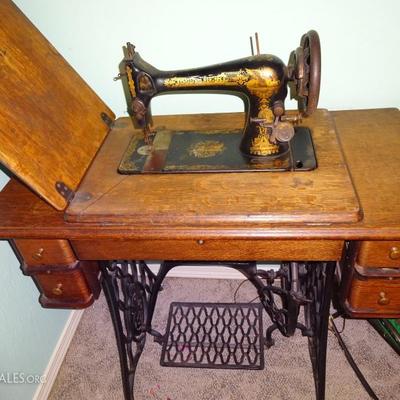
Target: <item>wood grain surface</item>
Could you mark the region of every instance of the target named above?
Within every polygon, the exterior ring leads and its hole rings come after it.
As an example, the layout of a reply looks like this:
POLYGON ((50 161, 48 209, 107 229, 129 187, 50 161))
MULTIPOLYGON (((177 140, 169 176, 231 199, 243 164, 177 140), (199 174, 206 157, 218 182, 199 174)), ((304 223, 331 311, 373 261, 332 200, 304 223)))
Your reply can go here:
POLYGON ((366 216, 365 221, 369 226, 399 226, 400 220, 400 114, 398 109, 378 109, 334 112, 335 121, 346 160, 360 200, 361 206, 366 216))
POLYGON ((77 260, 68 240, 28 239, 18 239, 14 241, 15 246, 26 264, 33 266, 48 265, 64 265, 73 264, 77 260))
POLYGON ((76 190, 85 172, 104 139, 109 129, 99 115, 104 111, 110 118, 114 118, 113 114, 88 85, 79 76, 44 37, 10 0, 1 0, 0 5, 0 110, 0 162, 57 209, 65 209, 67 200, 56 191, 56 181, 64 182, 71 190, 76 190))
MULTIPOLYGON (((350 223, 360 221, 361 212, 356 195, 339 147, 333 119, 327 110, 318 110, 312 117, 304 121, 304 125, 311 128, 319 167, 313 171, 295 172, 255 172, 235 173, 183 174, 121 175, 117 171, 121 158, 133 135, 142 135, 141 131, 135 131, 129 118, 119 118, 98 154, 66 212, 66 219, 71 222, 102 222, 110 224, 125 225, 197 226, 219 226, 233 224, 253 226, 271 223, 284 224, 311 224, 350 223)), ((206 115, 191 116, 155 117, 155 128, 161 125, 172 130, 185 126, 202 131, 221 128, 217 121, 206 115)), ((229 121, 233 128, 241 128, 232 116, 227 116, 225 123, 229 121)))
POLYGON ((400 268, 400 241, 365 241, 360 244, 357 262, 360 266, 367 267, 396 268, 400 268))
POLYGON ((193 260, 221 260, 225 261, 254 260, 284 261, 297 260, 321 261, 338 260, 342 257, 343 241, 339 240, 292 240, 222 239, 190 240, 181 239, 145 240, 94 239, 88 240, 78 240, 72 242, 77 257, 82 260, 105 259, 128 259, 193 260))
MULTIPOLYGON (((245 226, 237 222, 229 225, 206 227, 208 226, 158 226, 148 223, 139 227, 135 225, 114 226, 103 222, 91 223, 67 223, 64 219, 64 213, 57 211, 40 199, 22 184, 12 179, 0 194, 0 238, 57 238, 74 240, 96 238, 152 240, 165 239, 227 239, 231 238, 248 239, 276 239, 375 240, 400 240, 400 208, 399 193, 400 175, 392 173, 398 166, 400 150, 400 112, 396 109, 377 109, 375 110, 358 110, 333 112, 343 150, 360 200, 363 206, 364 218, 359 223, 326 225, 286 224, 272 224, 245 226), (379 125, 379 135, 366 134, 365 126, 374 128, 379 125), (359 150, 359 144, 365 136, 369 137, 374 136, 374 140, 366 141, 359 150), (386 178, 391 173, 391 179, 386 178), (378 147, 380 151, 374 153, 378 147)), ((209 116, 209 120, 218 120, 228 128, 232 115, 220 114, 209 116)), ((235 123, 240 123, 242 115, 237 114, 235 123)))
POLYGON ((395 279, 369 278, 365 280, 354 279, 351 286, 348 299, 348 306, 352 312, 367 314, 391 315, 392 318, 400 316, 400 279, 395 279), (381 303, 382 296, 386 300, 385 304, 381 303))

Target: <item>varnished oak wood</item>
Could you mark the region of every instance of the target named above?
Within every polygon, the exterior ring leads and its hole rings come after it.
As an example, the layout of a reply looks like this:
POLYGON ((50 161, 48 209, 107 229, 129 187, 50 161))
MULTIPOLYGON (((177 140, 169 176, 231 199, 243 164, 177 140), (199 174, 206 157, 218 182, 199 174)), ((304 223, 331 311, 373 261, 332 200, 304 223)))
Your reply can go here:
POLYGON ((400 224, 400 175, 399 171, 400 165, 400 114, 398 109, 372 109, 368 110, 341 111, 334 113, 336 124, 344 154, 360 200, 361 206, 365 214, 364 223, 365 227, 379 227, 383 229, 398 228, 400 224))
MULTIPOLYGON (((361 217, 361 210, 339 147, 333 120, 327 110, 319 110, 305 122, 311 128, 319 167, 311 172, 261 172, 194 174, 120 175, 117 170, 120 160, 133 135, 141 135, 141 131, 135 131, 129 118, 118 119, 84 179, 75 197, 66 211, 67 220, 71 222, 101 222, 118 225, 189 226, 220 226, 234 224, 244 226, 256 226, 268 223, 289 224, 320 224, 357 222, 361 217)), ((155 130, 160 124, 171 130, 187 125, 197 130, 221 129, 219 121, 203 115, 196 116, 155 117, 155 130)), ((240 128, 235 119, 230 118, 231 129, 240 128)))
POLYGON ((69 308, 76 309, 85 308, 92 304, 94 300, 98 298, 100 291, 100 287, 99 280, 97 276, 99 270, 96 262, 78 262, 68 266, 57 265, 41 266, 33 266, 24 264, 22 268, 25 274, 32 277, 40 293, 39 301, 42 306, 48 308, 69 308))
POLYGON ((109 129, 100 116, 103 111, 111 118, 115 116, 109 109, 15 5, 10 0, 1 0, 0 6, 0 162, 57 209, 64 209, 67 205, 67 201, 56 189, 56 182, 62 182, 75 191, 98 149, 101 145, 109 129))
POLYGON ((400 268, 400 241, 365 241, 360 244, 360 246, 357 260, 358 264, 364 267, 379 267, 400 268))
POLYGON ((99 273, 99 267, 97 261, 79 261, 76 256, 68 240, 30 239, 16 239, 11 242, 21 263, 24 274, 32 277, 40 293, 39 300, 43 307, 60 308, 84 308, 90 305, 98 296, 100 292, 100 286, 98 277, 99 273))
POLYGON ((165 260, 222 260, 226 261, 243 260, 268 260, 273 261, 308 260, 312 261, 335 260, 340 259, 343 247, 343 241, 337 240, 282 240, 232 239, 228 240, 220 239, 192 240, 171 240, 167 239, 159 240, 127 240, 94 239, 90 240, 79 240, 73 242, 74 249, 78 257, 83 260, 100 259, 156 259, 165 260))
MULTIPOLYGON (((77 240, 86 238, 111 239, 138 239, 142 240, 173 239, 241 238, 280 239, 371 240, 400 240, 400 209, 399 192, 400 176, 393 173, 395 167, 391 161, 398 162, 400 151, 400 142, 398 134, 400 130, 400 112, 396 109, 380 109, 376 110, 340 111, 333 113, 338 133, 359 199, 363 207, 364 215, 363 220, 357 223, 312 226, 303 224, 285 225, 272 224, 244 226, 239 223, 214 227, 200 226, 174 226, 162 227, 144 223, 140 228, 134 225, 114 226, 102 223, 67 223, 64 219, 64 213, 55 210, 16 180, 11 180, 0 194, 0 238, 40 238, 77 240), (380 121, 379 135, 375 135, 374 140, 363 141, 362 152, 358 147, 366 131, 365 125, 376 129, 377 121, 380 121), (386 178, 390 173, 392 177, 391 183, 386 178), (374 154, 376 148, 380 149, 374 154)), ((218 119, 228 126, 231 119, 235 117, 231 114, 209 115, 209 119, 218 119)), ((240 121, 241 114, 235 118, 240 121)))
POLYGON ((66 265, 74 263, 76 261, 76 257, 68 241, 67 240, 31 239, 18 239, 14 240, 14 244, 20 254, 24 260, 26 264, 33 266, 47 265, 51 264, 62 265, 66 265))
POLYGON ((375 314, 396 317, 400 316, 400 279, 369 278, 364 280, 355 278, 353 281, 349 293, 347 305, 351 313, 358 314, 368 315, 372 318, 375 314), (382 296, 387 302, 387 304, 380 303, 382 300, 382 296))

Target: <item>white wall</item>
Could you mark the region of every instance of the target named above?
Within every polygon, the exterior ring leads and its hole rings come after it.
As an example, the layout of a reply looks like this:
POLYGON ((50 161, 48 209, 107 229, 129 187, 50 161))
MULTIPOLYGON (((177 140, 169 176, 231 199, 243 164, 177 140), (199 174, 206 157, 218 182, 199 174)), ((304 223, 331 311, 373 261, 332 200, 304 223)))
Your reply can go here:
MULTIPOLYGON (((54 348, 66 322, 70 312, 65 310, 48 310, 42 309, 38 302, 38 291, 30 278, 25 277, 19 269, 19 263, 7 242, 0 240, 0 365, 0 400, 24 400, 31 399, 38 385, 32 383, 5 383, 5 380, 11 379, 12 373, 24 374, 28 382, 31 382, 32 376, 41 376, 48 363, 54 348)), ((7 179, 3 173, 0 177, 0 191, 7 179)), ((17 379, 23 379, 21 374, 17 379)))
MULTIPOLYGON (((122 58, 122 45, 131 40, 146 60, 162 69, 188 68, 220 62, 249 55, 249 35, 256 31, 260 33, 262 52, 274 54, 286 61, 291 50, 297 47, 301 34, 312 28, 319 32, 322 45, 322 77, 320 107, 332 109, 388 107, 399 106, 400 88, 398 72, 400 68, 400 30, 399 26, 400 4, 399 0, 338 0, 329 2, 320 0, 307 1, 225 0, 220 1, 166 0, 14 0, 17 4, 118 116, 126 115, 126 107, 120 82, 113 82, 112 78, 118 73, 118 64, 122 58)), ((44 368, 68 314, 61 311, 40 310, 36 301, 37 291, 29 279, 22 276, 16 260, 6 246, 0 244, 0 266, 2 270, 0 314, 2 321, 0 332, 0 371, 34 369, 27 373, 40 373, 44 368)), ((171 96, 154 99, 153 110, 154 114, 231 111, 242 110, 242 103, 236 97, 204 95, 171 96)), ((11 386, 5 387, 0 385, 0 398, 20 400, 31 398, 34 387, 11 386)), ((0 171, 0 182, 7 180, 0 171)))
MULTIPOLYGON (((325 1, 321 0, 303 1, 293 0, 279 1, 257 0, 213 0, 113 0, 17 0, 16 2, 84 78, 119 116, 123 116, 126 107, 120 82, 113 82, 112 78, 118 73, 118 64, 122 57, 121 47, 130 40, 146 60, 160 69, 176 69, 201 66, 246 56, 250 53, 249 36, 258 30, 261 40, 262 52, 274 54, 287 61, 290 51, 298 46, 301 35, 309 29, 315 29, 320 33, 322 48, 322 77, 320 106, 329 109, 343 109, 400 106, 400 86, 398 72, 400 68, 400 31, 399 26, 400 4, 399 0, 347 0, 325 1)), ((242 110, 241 101, 233 96, 211 95, 195 95, 164 96, 154 100, 152 109, 155 114, 242 110)))

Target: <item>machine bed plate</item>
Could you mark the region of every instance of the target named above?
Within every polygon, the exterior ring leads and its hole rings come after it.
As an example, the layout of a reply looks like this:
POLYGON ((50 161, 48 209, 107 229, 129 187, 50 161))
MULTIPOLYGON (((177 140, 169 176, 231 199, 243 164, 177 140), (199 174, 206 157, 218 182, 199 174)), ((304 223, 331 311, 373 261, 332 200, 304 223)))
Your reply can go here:
POLYGON ((303 127, 296 127, 296 133, 290 144, 282 143, 283 151, 279 156, 258 157, 248 158, 240 154, 239 147, 242 136, 242 130, 224 131, 219 130, 205 132, 160 130, 156 133, 152 146, 147 146, 141 136, 135 135, 132 139, 117 170, 122 174, 157 173, 190 173, 223 172, 270 171, 307 171, 315 169, 317 165, 310 129, 303 127))

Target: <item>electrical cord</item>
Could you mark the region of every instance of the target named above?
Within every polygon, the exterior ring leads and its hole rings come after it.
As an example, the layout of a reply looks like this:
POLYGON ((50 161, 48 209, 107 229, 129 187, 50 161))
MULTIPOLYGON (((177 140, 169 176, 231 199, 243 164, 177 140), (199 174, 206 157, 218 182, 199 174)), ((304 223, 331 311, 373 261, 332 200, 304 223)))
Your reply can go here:
MULTIPOLYGON (((248 281, 247 279, 244 279, 237 287, 234 293, 233 297, 233 301, 236 305, 237 303, 237 295, 239 290, 245 282, 249 282, 248 281)), ((252 303, 261 297, 257 296, 256 297, 246 303, 252 303)))
POLYGON ((334 334, 337 339, 340 346, 343 351, 348 362, 362 385, 371 398, 375 400, 380 400, 377 396, 358 367, 352 356, 335 324, 334 319, 331 314, 329 317, 329 323, 331 330, 334 334))

